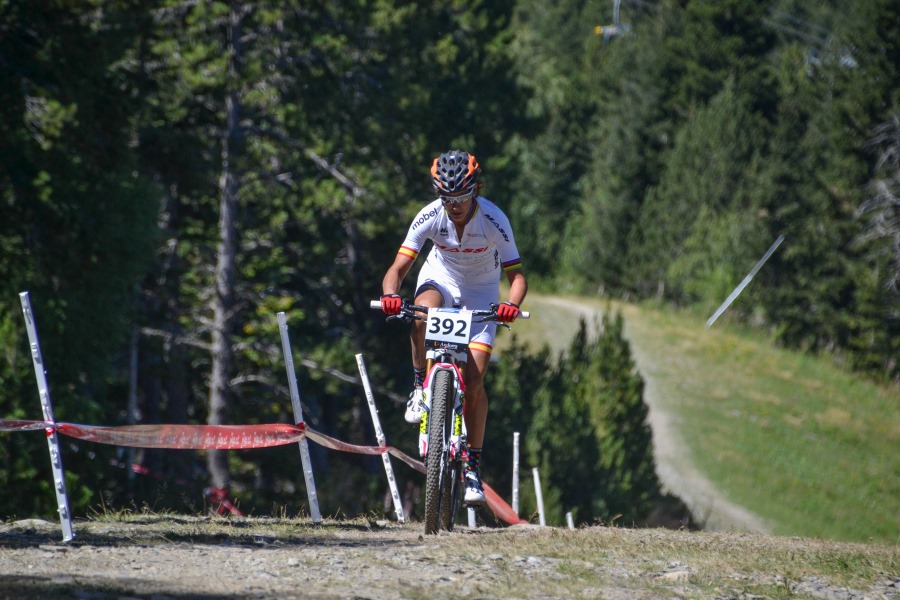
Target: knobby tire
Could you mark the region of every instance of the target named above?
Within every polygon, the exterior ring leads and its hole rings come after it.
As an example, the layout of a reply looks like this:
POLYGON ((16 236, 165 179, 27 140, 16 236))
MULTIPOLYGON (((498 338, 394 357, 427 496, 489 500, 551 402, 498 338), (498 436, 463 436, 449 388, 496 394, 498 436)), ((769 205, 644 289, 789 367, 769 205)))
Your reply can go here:
POLYGON ((449 441, 452 430, 454 389, 451 372, 441 369, 435 375, 431 405, 428 421, 428 436, 426 465, 425 534, 436 534, 442 526, 447 529, 453 524, 446 522, 452 518, 451 484, 451 470, 449 466, 449 441))

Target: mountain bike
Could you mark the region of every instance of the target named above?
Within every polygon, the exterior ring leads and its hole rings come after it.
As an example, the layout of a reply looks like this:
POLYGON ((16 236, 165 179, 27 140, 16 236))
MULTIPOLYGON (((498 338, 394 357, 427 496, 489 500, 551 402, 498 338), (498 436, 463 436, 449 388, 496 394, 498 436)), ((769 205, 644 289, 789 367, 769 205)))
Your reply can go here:
MULTIPOLYGON (((464 472, 467 456, 465 415, 465 382, 461 366, 466 362, 472 322, 497 321, 496 304, 488 310, 469 310, 457 308, 432 308, 410 304, 404 298, 400 314, 388 317, 387 321, 400 320, 408 323, 414 320, 426 320, 425 342, 427 365, 423 389, 425 409, 421 418, 419 434, 419 452, 426 465, 425 508, 425 534, 434 534, 441 530, 452 531, 458 509, 461 505, 464 487, 464 472)), ((370 307, 380 309, 381 301, 372 301, 370 307)), ((529 313, 522 311, 518 318, 529 318, 529 313)), ((497 323, 508 328, 506 323, 497 323)))

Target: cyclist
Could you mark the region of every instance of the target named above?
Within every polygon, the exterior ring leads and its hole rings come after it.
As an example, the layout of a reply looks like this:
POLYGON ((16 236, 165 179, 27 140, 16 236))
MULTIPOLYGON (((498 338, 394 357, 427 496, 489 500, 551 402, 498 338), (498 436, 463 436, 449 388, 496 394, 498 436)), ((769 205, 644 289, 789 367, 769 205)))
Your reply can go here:
MULTIPOLYGON (((383 278, 382 310, 389 315, 399 314, 402 302, 397 292, 427 240, 432 240, 433 246, 418 276, 414 304, 429 307, 458 307, 473 310, 486 309, 499 301, 499 284, 501 273, 505 273, 510 285, 508 300, 498 306, 497 315, 500 322, 513 322, 519 314, 519 307, 527 294, 527 283, 508 218, 496 205, 479 195, 484 183, 480 180, 481 170, 475 156, 464 151, 454 150, 443 153, 432 162, 431 174, 436 200, 425 206, 414 218, 395 259, 383 278)), ((474 323, 464 372, 468 455, 465 475, 466 483, 465 501, 470 504, 484 503, 485 499, 479 472, 488 406, 483 380, 488 367, 496 330, 495 322, 474 323)), ((419 423, 423 409, 423 385, 426 367, 424 321, 414 321, 411 330, 412 361, 414 373, 414 388, 409 398, 405 418, 409 423, 419 423)))

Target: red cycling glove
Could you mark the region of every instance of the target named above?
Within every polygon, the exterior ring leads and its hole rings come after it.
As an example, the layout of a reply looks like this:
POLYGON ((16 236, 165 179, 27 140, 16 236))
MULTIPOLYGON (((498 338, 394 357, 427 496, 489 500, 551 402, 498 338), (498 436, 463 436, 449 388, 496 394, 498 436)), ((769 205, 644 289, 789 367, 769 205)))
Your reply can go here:
POLYGON ((516 320, 520 312, 519 306, 511 302, 502 302, 497 309, 497 313, 498 321, 505 323, 510 323, 516 320))
POLYGON ((400 313, 402 305, 402 300, 400 296, 396 294, 386 294, 381 296, 381 307, 384 313, 390 316, 397 315, 400 313))

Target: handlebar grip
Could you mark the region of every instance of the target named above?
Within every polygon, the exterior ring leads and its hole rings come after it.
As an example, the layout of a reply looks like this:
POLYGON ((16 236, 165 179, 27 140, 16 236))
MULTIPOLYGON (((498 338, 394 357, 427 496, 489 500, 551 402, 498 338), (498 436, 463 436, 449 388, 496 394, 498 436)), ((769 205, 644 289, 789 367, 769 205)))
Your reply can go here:
POLYGON ((529 319, 530 317, 530 312, 526 311, 520 311, 518 318, 525 319, 529 319))
POLYGON ((381 310, 382 306, 381 305, 381 301, 379 300, 372 300, 374 301, 370 301, 370 308, 372 309, 381 310))

